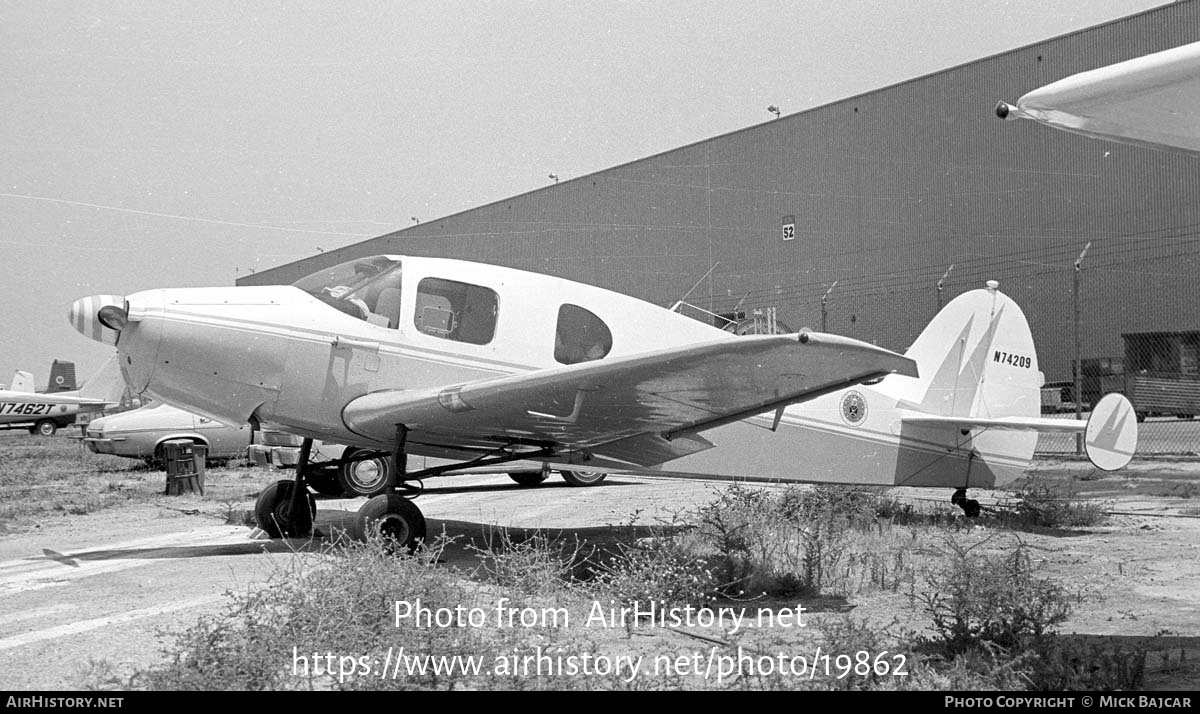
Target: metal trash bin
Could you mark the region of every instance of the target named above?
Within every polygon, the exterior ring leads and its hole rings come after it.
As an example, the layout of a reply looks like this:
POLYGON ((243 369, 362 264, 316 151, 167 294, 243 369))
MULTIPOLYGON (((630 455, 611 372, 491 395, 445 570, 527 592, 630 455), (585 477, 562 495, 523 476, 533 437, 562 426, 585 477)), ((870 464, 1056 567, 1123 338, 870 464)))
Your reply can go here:
POLYGON ((185 493, 198 493, 203 495, 207 447, 189 440, 174 440, 163 443, 163 455, 167 476, 165 495, 179 495, 185 493))

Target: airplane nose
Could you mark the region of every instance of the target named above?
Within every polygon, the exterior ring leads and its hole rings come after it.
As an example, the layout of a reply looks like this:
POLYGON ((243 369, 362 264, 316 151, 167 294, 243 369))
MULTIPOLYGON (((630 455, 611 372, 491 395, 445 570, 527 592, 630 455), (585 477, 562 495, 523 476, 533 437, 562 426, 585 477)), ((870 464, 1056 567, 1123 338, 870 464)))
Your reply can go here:
POLYGON ((127 319, 126 300, 123 296, 111 295, 96 295, 83 298, 74 302, 69 311, 69 318, 73 327, 86 337, 105 344, 115 345, 117 338, 127 319))

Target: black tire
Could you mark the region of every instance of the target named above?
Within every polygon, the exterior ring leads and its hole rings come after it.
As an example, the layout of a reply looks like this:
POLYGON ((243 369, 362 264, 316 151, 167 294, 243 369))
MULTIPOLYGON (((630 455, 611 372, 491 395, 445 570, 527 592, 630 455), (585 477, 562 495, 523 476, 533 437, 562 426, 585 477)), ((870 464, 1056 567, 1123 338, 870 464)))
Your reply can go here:
POLYGON ((344 490, 337 472, 332 469, 319 469, 310 471, 305 477, 306 481, 311 488, 319 494, 329 496, 339 496, 343 494, 344 490))
POLYGON ((54 436, 57 431, 57 424, 52 420, 48 419, 44 419, 37 422, 30 430, 32 434, 34 434, 47 437, 54 436))
POLYGON ((528 487, 535 486, 544 482, 547 478, 547 474, 543 471, 533 471, 509 472, 508 475, 513 481, 522 486, 528 487))
POLYGON ((255 516, 258 527, 273 538, 288 537, 305 537, 311 534, 316 510, 315 500, 311 494, 306 494, 307 512, 292 513, 291 499, 294 482, 289 480, 280 480, 266 487, 260 494, 255 505, 255 516))
MULTIPOLYGON (((371 459, 343 464, 339 467, 337 478, 345 495, 352 497, 362 496, 373 497, 386 493, 391 486, 393 469, 391 459, 383 455, 371 459)), ((343 458, 349 458, 360 451, 355 449, 347 449, 343 454, 343 458)))
POLYGON ((424 540, 426 533, 426 521, 420 510, 411 501, 397 494, 386 494, 373 497, 360 507, 356 515, 352 535, 359 540, 365 540, 378 534, 395 542, 397 546, 412 552, 424 540))
POLYGON ((608 474, 605 472, 581 470, 561 470, 560 473, 564 481, 573 486, 587 487, 597 485, 604 481, 608 474))

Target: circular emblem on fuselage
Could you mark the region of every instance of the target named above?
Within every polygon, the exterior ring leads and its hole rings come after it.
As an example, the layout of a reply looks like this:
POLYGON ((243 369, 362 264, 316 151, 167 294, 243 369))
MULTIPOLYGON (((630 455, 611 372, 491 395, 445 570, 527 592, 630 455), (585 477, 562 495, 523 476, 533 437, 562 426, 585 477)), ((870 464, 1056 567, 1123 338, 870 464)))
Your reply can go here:
POLYGON ((867 409, 867 402, 863 395, 856 391, 851 390, 845 393, 841 401, 841 415, 843 420, 849 425, 856 426, 862 423, 866 417, 867 409))

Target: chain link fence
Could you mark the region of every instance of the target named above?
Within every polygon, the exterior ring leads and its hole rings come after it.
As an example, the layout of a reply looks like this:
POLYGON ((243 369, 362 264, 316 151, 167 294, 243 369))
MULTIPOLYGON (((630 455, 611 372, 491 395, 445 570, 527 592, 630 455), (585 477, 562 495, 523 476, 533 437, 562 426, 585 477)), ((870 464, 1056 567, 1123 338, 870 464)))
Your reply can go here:
MULTIPOLYGON (((941 307, 964 291, 984 287, 987 280, 999 280, 1001 290, 1015 300, 1028 318, 1045 381, 1041 396, 1042 415, 1087 419, 1094 404, 1107 393, 1119 392, 1131 399, 1140 422, 1137 455, 1200 456, 1200 391, 1200 292, 1193 285, 1200 272, 1200 240, 1187 235, 1184 242, 1165 240, 1139 241, 1120 236, 1088 242, 1063 241, 1006 259, 987 258, 924 270, 903 271, 874 276, 816 275, 802 284, 776 285, 708 302, 712 312, 746 314, 771 310, 771 316, 792 329, 816 328, 861 339, 903 352, 941 307)), ((1042 434, 1038 453, 1062 455, 1081 453, 1075 434, 1042 434)))

